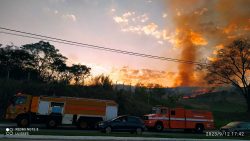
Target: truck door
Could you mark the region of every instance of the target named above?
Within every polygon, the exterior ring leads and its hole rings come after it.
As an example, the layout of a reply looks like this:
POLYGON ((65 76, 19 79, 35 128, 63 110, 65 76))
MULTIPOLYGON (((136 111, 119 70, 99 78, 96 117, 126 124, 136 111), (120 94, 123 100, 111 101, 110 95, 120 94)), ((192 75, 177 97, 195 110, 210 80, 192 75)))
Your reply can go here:
POLYGON ((178 129, 185 128, 185 112, 184 114, 185 110, 182 108, 177 108, 173 109, 170 109, 170 128, 174 128, 178 129))
POLYGON ((39 104, 38 110, 38 114, 44 115, 48 115, 49 113, 50 102, 48 101, 40 101, 39 104))
POLYGON ((161 115, 160 115, 162 119, 163 127, 165 128, 169 128, 169 113, 168 108, 161 108, 161 115))

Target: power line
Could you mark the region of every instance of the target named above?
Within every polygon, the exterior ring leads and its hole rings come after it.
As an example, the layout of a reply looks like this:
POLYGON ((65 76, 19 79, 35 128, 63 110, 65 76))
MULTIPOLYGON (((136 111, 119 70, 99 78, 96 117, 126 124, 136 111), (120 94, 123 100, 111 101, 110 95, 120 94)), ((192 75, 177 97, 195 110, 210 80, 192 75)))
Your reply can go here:
POLYGON ((38 34, 31 33, 17 30, 1 27, 0 28, 0 29, 8 31, 12 31, 10 32, 8 32, 0 31, 0 33, 5 34, 17 36, 22 37, 37 39, 41 40, 45 40, 58 43, 70 45, 74 46, 83 47, 87 48, 100 50, 117 53, 124 54, 141 57, 153 59, 155 59, 169 61, 181 63, 191 64, 202 65, 207 65, 204 63, 198 62, 186 60, 182 60, 178 59, 164 57, 160 56, 156 56, 147 54, 145 54, 134 52, 123 50, 109 48, 101 46, 93 45, 84 43, 76 42, 68 40, 51 37, 38 34), (16 33, 11 33, 11 32, 15 32, 16 33))

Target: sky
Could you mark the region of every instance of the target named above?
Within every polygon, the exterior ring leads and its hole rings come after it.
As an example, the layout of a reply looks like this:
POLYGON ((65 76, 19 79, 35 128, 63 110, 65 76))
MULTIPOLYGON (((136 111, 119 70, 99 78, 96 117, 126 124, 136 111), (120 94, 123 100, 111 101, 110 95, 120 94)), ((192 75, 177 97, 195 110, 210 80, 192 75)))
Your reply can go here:
MULTIPOLYGON (((202 16, 210 12, 210 19, 212 21, 219 22, 222 28, 228 27, 227 23, 220 22, 217 13, 211 13, 211 11, 218 2, 214 0, 209 2, 202 1, 189 0, 182 3, 180 0, 86 0, 0 0, 0 26, 13 29, 44 35, 73 41, 112 48, 165 57, 195 61, 204 58, 209 58, 214 51, 221 43, 212 39, 208 34, 202 34, 205 32, 191 26, 186 26, 192 30, 190 32, 192 45, 199 46, 198 51, 187 48, 187 52, 195 52, 200 57, 185 57, 181 42, 183 38, 177 33, 185 34, 186 28, 180 28, 180 21, 184 24, 186 20, 189 24, 193 21, 182 15, 190 15, 190 14, 202 16), (179 17, 184 17, 182 22, 179 17)), ((187 78, 185 82, 181 81, 176 81, 177 77, 179 79, 186 77, 180 73, 183 67, 190 71, 191 76, 197 76, 194 72, 194 66, 182 66, 178 63, 137 57, 84 48, 51 42, 64 55, 69 58, 67 64, 78 63, 84 64, 92 68, 92 75, 95 76, 102 73, 111 77, 114 82, 136 85, 136 83, 158 83, 164 86, 183 85, 195 85, 195 83, 188 83, 195 80, 192 78, 187 78)), ((39 40, 0 34, 0 43, 5 45, 12 43, 16 45, 21 45, 38 42, 39 40)), ((242 14, 248 20, 247 25, 250 21, 246 10, 242 14)), ((231 8, 227 6, 225 9, 231 8)))

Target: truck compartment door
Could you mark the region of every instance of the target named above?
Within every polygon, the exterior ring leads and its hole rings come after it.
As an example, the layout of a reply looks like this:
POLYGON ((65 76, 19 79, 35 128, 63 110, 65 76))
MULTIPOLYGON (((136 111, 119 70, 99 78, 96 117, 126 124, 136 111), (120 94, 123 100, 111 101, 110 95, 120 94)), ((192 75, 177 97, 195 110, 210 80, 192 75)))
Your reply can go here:
POLYGON ((38 110, 38 114, 44 115, 48 115, 49 113, 50 102, 48 101, 40 101, 39 104, 38 110))
POLYGON ((185 110, 181 108, 177 108, 175 109, 171 109, 170 112, 170 128, 183 129, 185 128, 185 110))
POLYGON ((105 120, 109 120, 115 117, 117 117, 117 113, 118 111, 117 106, 106 106, 106 113, 105 120))
POLYGON ((73 122, 73 115, 71 114, 64 114, 62 120, 62 124, 72 124, 73 122))

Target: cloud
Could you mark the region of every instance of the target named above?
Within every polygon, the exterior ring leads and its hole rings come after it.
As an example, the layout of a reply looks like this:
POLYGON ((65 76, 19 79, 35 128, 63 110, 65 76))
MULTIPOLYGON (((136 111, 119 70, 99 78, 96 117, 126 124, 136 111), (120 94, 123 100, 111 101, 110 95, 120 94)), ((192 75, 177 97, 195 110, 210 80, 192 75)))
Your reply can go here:
POLYGON ((163 13, 162 16, 162 18, 166 18, 168 15, 165 13, 163 13))
MULTIPOLYGON (((131 12, 127 12, 122 15, 124 18, 131 16, 133 14, 131 12)), ((133 13, 134 13, 134 12, 133 11, 133 13)))
POLYGON ((138 19, 143 23, 149 20, 148 16, 145 14, 142 15, 137 17, 137 19, 138 19))
POLYGON ((117 23, 128 23, 128 19, 124 18, 125 17, 121 17, 115 16, 117 17, 113 17, 113 20, 117 23))
POLYGON ((147 35, 154 34, 152 33, 156 32, 156 30, 158 26, 158 25, 155 24, 155 23, 151 23, 147 25, 142 28, 142 31, 147 35))
POLYGON ((75 15, 73 14, 62 14, 64 13, 57 11, 59 10, 48 8, 50 7, 44 7, 43 10, 45 12, 52 15, 60 17, 65 20, 69 20, 75 22, 77 19, 75 15))
POLYGON ((54 10, 54 14, 58 14, 58 11, 56 10, 54 10))
POLYGON ((121 16, 117 16, 113 17, 113 19, 116 23, 127 24, 129 21, 129 17, 132 17, 130 16, 135 15, 135 12, 127 12, 125 13, 121 16))
POLYGON ((194 14, 202 16, 200 15, 202 15, 209 10, 206 8, 201 8, 203 9, 199 9, 195 11, 194 10, 194 14))
POLYGON ((115 12, 117 10, 113 8, 112 7, 111 12, 115 12))
POLYGON ((162 45, 163 43, 163 41, 158 41, 156 42, 162 45))
MULTIPOLYGON (((165 29, 159 29, 159 25, 157 23, 150 21, 150 19, 146 13, 139 15, 134 12, 127 12, 125 13, 124 13, 120 16, 114 16, 113 19, 115 22, 116 23, 120 25, 122 33, 123 32, 128 32, 135 33, 140 35, 142 34, 153 37, 158 40, 156 42, 160 43, 158 44, 163 44, 164 41, 169 41, 169 42, 173 41, 174 35, 165 29), (162 41, 158 42, 160 40, 162 41)), ((166 17, 168 15, 165 13, 163 13, 162 17, 166 17)))
POLYGON ((75 15, 71 14, 65 14, 61 16, 62 18, 66 20, 70 20, 75 22, 77 20, 75 15))
POLYGON ((50 3, 62 3, 60 2, 64 3, 66 1, 64 0, 49 0, 50 3))

